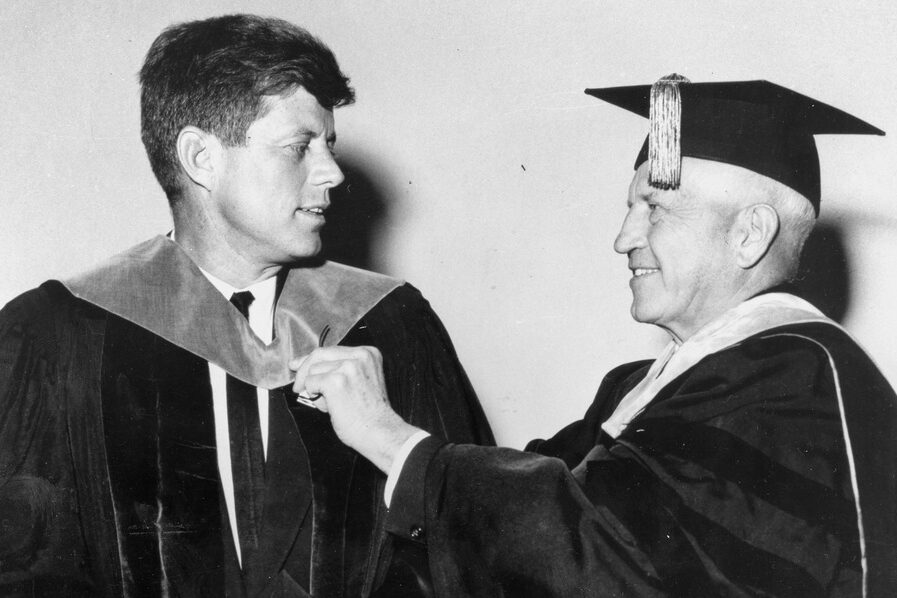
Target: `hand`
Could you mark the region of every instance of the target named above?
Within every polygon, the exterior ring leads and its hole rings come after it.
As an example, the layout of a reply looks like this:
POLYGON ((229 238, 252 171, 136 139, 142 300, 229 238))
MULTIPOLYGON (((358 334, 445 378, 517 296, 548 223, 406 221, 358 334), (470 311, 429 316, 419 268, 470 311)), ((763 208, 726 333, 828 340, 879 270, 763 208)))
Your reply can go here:
POLYGON ((392 409, 387 396, 380 353, 376 348, 332 346, 315 350, 304 359, 291 362, 289 367, 297 372, 293 388, 294 392, 320 396, 313 405, 320 410, 329 413, 335 432, 342 442, 360 453, 387 474, 397 453, 405 441, 419 429, 408 424, 392 409))

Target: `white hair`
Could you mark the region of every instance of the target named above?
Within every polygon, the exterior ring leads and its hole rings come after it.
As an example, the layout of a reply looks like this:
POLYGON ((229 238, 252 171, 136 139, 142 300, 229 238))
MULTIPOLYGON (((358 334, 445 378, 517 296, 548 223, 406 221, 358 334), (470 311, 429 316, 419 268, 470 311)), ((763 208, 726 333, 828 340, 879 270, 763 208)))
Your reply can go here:
POLYGON ((814 210, 810 202, 805 196, 788 186, 764 175, 740 166, 702 159, 686 157, 690 164, 688 169, 683 169, 683 178, 688 177, 689 194, 693 193, 699 197, 715 201, 718 207, 733 216, 742 209, 754 204, 765 204, 775 209, 779 222, 778 231, 769 248, 766 263, 775 273, 774 277, 778 279, 791 279, 797 274, 802 250, 806 241, 816 222, 814 210))
POLYGON ((805 196, 788 186, 770 178, 751 171, 746 171, 746 175, 751 179, 748 187, 751 191, 745 199, 754 203, 762 202, 771 206, 777 213, 779 220, 779 231, 770 249, 771 256, 780 265, 786 278, 790 279, 797 275, 802 250, 816 222, 816 216, 813 206, 805 196))

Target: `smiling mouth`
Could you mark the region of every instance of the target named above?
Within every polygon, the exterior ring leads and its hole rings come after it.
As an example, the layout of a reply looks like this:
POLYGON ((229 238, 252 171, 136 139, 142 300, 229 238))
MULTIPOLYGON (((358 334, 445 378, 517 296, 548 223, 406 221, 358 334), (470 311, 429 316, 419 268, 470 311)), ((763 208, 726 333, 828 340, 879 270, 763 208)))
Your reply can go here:
POLYGON ((633 268, 632 270, 634 278, 639 278, 647 275, 659 272, 661 270, 658 268, 633 268))
POLYGON ((325 208, 317 207, 312 207, 310 208, 299 208, 299 211, 309 214, 319 216, 323 216, 325 212, 325 208))

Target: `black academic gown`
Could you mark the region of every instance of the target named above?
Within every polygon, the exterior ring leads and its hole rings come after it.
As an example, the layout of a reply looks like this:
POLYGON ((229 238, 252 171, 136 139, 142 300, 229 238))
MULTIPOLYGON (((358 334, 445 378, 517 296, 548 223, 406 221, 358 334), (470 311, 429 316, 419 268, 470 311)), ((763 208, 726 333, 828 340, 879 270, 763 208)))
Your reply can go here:
MULTIPOLYGON (((140 326, 74 296, 60 284, 52 281, 15 299, 0 312, 0 596, 234 596, 240 583, 218 475, 208 362, 140 326)), ((315 597, 422 595, 413 568, 415 551, 384 533, 383 474, 336 439, 326 415, 297 404, 288 388, 272 390, 271 432, 266 470, 269 487, 255 579, 248 586, 253 595, 306 596, 309 589, 315 597)), ((421 295, 407 284, 390 291, 343 335, 341 345, 376 345, 383 353, 389 394, 398 412, 417 425, 459 442, 492 443, 492 435, 445 331, 421 295)))
POLYGON ((410 455, 394 493, 389 529, 397 535, 426 544, 438 597, 760 596, 897 596, 897 398, 877 368, 845 332, 828 323, 805 323, 768 330, 708 356, 667 385, 616 439, 600 429, 624 395, 644 377, 651 362, 630 363, 608 373, 585 417, 548 440, 531 442, 526 451, 454 445, 431 437, 410 455))

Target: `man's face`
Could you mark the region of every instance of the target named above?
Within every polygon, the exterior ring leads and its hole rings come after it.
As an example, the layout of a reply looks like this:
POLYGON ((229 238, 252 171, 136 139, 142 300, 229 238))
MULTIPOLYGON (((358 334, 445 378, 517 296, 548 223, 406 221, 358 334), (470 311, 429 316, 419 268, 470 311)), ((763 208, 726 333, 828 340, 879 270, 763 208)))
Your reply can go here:
POLYGON ((661 326, 682 342, 702 326, 734 305, 742 270, 737 267, 729 241, 730 229, 740 196, 738 168, 705 160, 683 158, 681 184, 678 190, 658 190, 648 185, 647 163, 640 165, 630 185, 627 214, 614 245, 615 251, 628 255, 628 265, 633 274, 630 284, 633 295, 631 314, 635 320, 661 326))
POLYGON ((265 266, 289 264, 315 255, 321 250, 320 232, 325 223, 324 213, 329 206, 329 190, 343 182, 344 176, 334 159, 333 146, 335 139, 333 112, 324 108, 302 87, 292 92, 266 98, 268 111, 248 127, 245 146, 223 148, 223 161, 211 197, 217 216, 213 222, 222 229, 216 232, 229 246, 252 262, 265 266))

